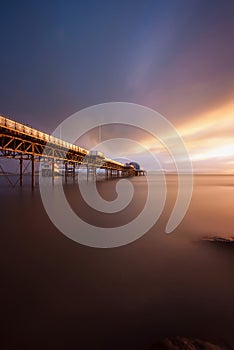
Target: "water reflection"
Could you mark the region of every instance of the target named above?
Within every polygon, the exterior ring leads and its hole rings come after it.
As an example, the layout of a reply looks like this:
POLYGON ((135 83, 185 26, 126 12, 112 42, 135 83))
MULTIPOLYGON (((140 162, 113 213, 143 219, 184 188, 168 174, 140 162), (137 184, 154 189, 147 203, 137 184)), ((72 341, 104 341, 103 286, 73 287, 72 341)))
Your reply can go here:
MULTIPOLYGON (((166 206, 157 224, 143 237, 130 245, 113 249, 97 249, 85 247, 73 242, 57 231, 46 215, 40 199, 38 188, 32 193, 27 183, 22 191, 18 188, 1 187, 1 274, 3 307, 1 311, 4 319, 2 347, 12 349, 19 345, 33 349, 120 349, 144 349, 152 343, 164 337, 177 335, 182 336, 204 338, 210 341, 226 341, 234 344, 233 328, 234 318, 233 308, 234 278, 234 249, 229 249, 215 245, 201 243, 199 239, 205 236, 223 233, 234 234, 233 216, 234 200, 234 178, 230 176, 196 176, 194 192, 189 211, 180 225, 172 235, 163 233, 177 194, 177 177, 168 176, 168 192, 166 206)), ((145 196, 145 182, 143 178, 132 178, 137 202, 115 217, 98 215, 88 209, 80 199, 76 184, 69 180, 65 188, 66 195, 74 209, 85 219, 101 225, 112 225, 126 222, 138 212, 143 204, 145 196)), ((98 190, 109 201, 115 197, 115 180, 99 183, 98 190)))

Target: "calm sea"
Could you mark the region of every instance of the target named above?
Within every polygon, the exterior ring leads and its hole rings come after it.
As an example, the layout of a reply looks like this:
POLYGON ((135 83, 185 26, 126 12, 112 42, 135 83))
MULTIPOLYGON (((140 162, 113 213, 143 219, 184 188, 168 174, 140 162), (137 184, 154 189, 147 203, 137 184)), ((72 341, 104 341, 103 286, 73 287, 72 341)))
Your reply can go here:
MULTIPOLYGON (((0 256, 1 284, 1 316, 2 320, 0 344, 2 349, 58 350, 62 349, 143 350, 159 339, 176 335, 190 337, 197 337, 220 343, 234 344, 234 247, 229 245, 201 242, 202 237, 210 235, 234 235, 234 176, 196 176, 193 197, 188 211, 184 219, 171 235, 164 234, 166 224, 177 195, 177 177, 170 174, 167 178, 168 190, 166 206, 159 220, 151 230, 135 242, 122 247, 109 249, 97 249, 84 246, 70 240, 56 229, 47 216, 42 204, 38 187, 32 193, 27 178, 23 191, 19 187, 11 188, 2 176, 0 180, 1 210, 1 252, 0 256)), ((129 179, 136 189, 132 204, 124 211, 118 214, 100 214, 87 207, 80 197, 77 187, 70 179, 64 187, 66 195, 74 209, 83 219, 100 226, 109 227, 129 222, 142 210, 146 196, 146 183, 143 177, 129 179)), ((98 182, 98 189, 104 198, 111 200, 115 198, 116 180, 98 182)), ((157 187, 157 177, 153 180, 157 187)))

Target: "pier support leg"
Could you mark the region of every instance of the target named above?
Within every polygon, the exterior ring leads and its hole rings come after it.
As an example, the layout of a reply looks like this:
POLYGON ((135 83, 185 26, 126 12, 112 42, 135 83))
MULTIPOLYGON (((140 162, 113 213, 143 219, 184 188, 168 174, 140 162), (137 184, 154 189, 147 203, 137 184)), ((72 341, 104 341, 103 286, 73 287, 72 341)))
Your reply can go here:
POLYGON ((89 165, 87 163, 87 175, 86 173, 87 177, 87 181, 88 183, 89 175, 89 165))
POLYGON ((67 183, 68 169, 68 165, 66 161, 65 163, 65 183, 67 183))
POLYGON ((75 168, 76 164, 74 161, 72 164, 72 178, 74 184, 75 182, 75 168))
POLYGON ((94 169, 94 179, 96 182, 97 174, 97 167, 95 165, 93 171, 94 169))
POLYGON ((96 167, 92 165, 91 166, 89 170, 90 170, 90 173, 92 181, 95 181, 95 173, 96 167))
POLYGON ((51 170, 52 181, 52 185, 54 185, 54 159, 52 159, 51 170))
POLYGON ((20 187, 24 186, 23 185, 23 158, 21 154, 20 161, 20 187))
POLYGON ((33 190, 35 186, 35 162, 34 155, 32 155, 31 160, 31 186, 33 190))

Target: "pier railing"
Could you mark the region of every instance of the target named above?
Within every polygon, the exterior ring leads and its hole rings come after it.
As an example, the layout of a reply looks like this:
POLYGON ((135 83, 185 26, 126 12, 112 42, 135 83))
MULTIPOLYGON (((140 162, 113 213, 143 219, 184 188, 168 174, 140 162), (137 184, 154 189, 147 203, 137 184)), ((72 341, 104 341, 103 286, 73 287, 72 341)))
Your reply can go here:
POLYGON ((75 168, 81 164, 87 167, 87 174, 89 169, 93 169, 95 174, 97 168, 105 169, 107 176, 130 176, 136 175, 134 166, 127 166, 124 164, 111 159, 106 158, 104 155, 97 151, 89 151, 81 147, 50 135, 41 131, 3 116, 0 116, 0 156, 3 157, 19 159, 20 161, 20 183, 22 186, 23 180, 23 160, 31 160, 32 187, 34 187, 35 179, 35 162, 47 161, 49 160, 52 164, 52 168, 51 175, 54 176, 54 163, 57 161, 63 161, 67 168, 68 163, 72 165, 74 169, 73 174, 75 174, 75 168))

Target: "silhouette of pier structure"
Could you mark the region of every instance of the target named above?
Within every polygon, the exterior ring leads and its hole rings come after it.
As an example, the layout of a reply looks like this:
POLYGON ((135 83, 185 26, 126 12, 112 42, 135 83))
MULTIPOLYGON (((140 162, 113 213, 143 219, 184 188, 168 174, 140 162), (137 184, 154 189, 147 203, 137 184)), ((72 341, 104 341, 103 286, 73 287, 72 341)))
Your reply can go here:
MULTIPOLYGON (((31 185, 33 189, 35 185, 35 162, 42 162, 41 170, 46 175, 52 176, 52 182, 58 170, 58 166, 60 163, 60 170, 64 175, 66 180, 68 175, 72 175, 75 179, 75 174, 81 167, 86 169, 87 179, 91 175, 96 177, 97 169, 104 169, 106 178, 136 176, 145 175, 145 171, 140 169, 137 163, 129 163, 125 164, 105 157, 103 153, 96 151, 89 151, 81 147, 58 138, 5 117, 0 115, 0 157, 19 159, 19 184, 23 187, 24 165, 24 160, 30 161, 31 165, 30 176, 31 174, 31 185)), ((4 171, 1 166, 1 171, 4 176, 4 171)))

